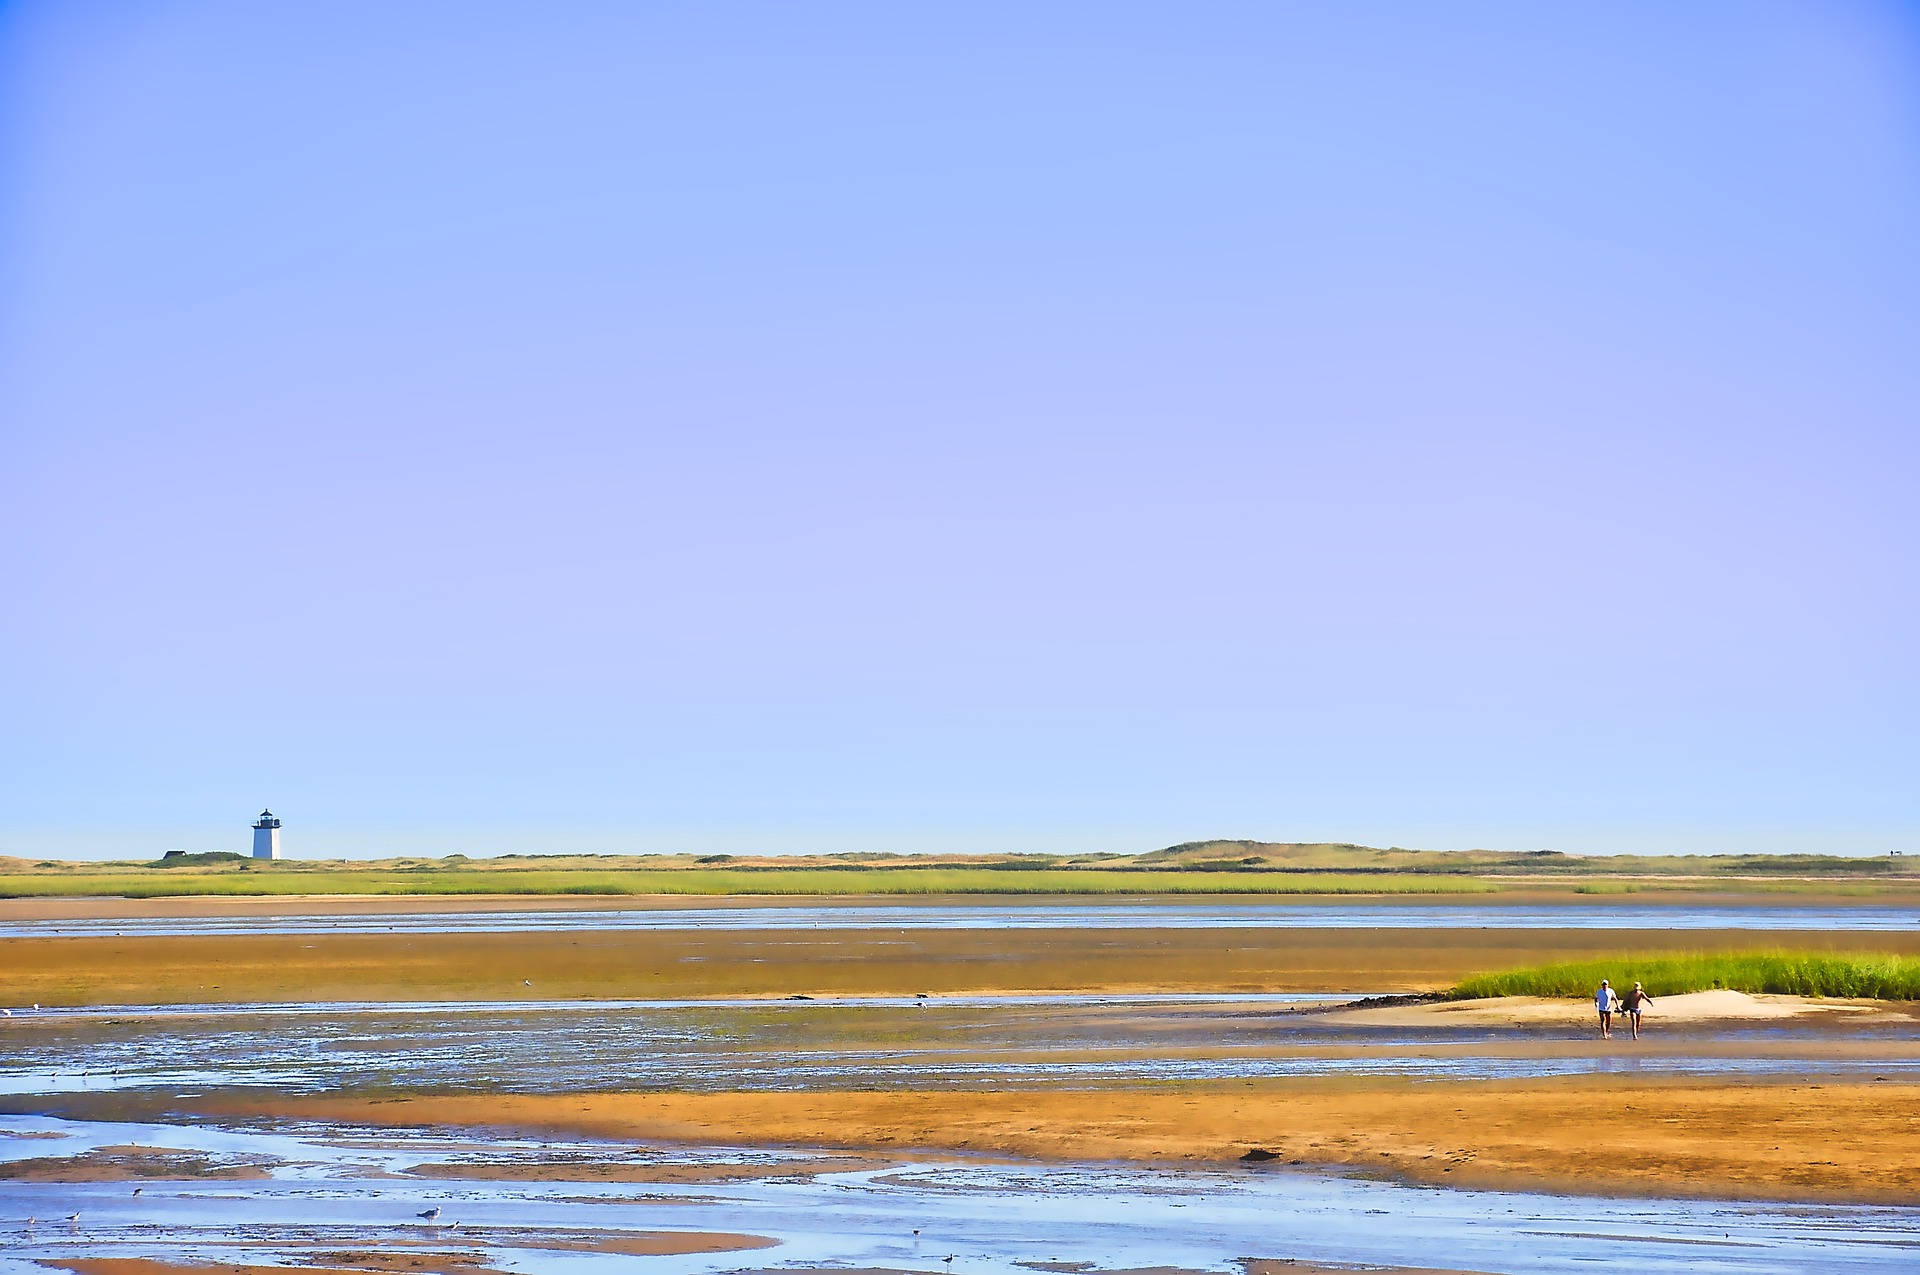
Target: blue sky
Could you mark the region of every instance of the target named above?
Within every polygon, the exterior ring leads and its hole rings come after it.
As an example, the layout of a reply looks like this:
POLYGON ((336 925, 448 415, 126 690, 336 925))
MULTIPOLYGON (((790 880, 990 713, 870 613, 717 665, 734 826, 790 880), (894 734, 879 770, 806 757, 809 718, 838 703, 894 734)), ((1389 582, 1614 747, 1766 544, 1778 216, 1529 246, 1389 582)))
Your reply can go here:
POLYGON ((0 9, 0 854, 100 856, 243 847, 250 815, 272 803, 294 855, 591 850, 1137 850, 1208 835, 1594 851, 1920 849, 1920 417, 1920 11, 1875 4, 1522 5, 178 4, 130 2, 0 9))

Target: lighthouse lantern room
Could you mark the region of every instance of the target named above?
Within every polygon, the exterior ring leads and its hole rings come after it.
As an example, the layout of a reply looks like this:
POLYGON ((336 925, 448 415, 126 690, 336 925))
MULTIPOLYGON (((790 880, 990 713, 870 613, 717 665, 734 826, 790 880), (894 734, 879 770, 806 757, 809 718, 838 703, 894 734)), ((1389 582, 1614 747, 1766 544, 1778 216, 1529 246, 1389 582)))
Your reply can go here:
POLYGON ((252 825, 253 831, 252 856, 257 859, 267 859, 276 860, 281 858, 280 833, 282 821, 268 809, 263 809, 261 814, 252 825))

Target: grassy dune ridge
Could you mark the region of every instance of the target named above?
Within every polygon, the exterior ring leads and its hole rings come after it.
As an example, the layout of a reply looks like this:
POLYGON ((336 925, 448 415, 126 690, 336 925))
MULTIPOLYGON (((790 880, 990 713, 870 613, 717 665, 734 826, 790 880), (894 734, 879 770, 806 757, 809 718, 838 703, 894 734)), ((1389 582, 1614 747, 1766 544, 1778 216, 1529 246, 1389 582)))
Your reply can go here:
POLYGON ((0 897, 98 895, 143 898, 195 895, 301 895, 520 894, 729 896, 937 895, 1396 894, 1479 894, 1497 892, 1499 885, 1467 877, 1372 874, 1086 869, 996 869, 983 867, 777 868, 668 868, 648 870, 515 870, 467 868, 389 869, 286 869, 277 866, 217 871, 166 869, 88 873, 0 874, 0 897))
POLYGON ((1723 988, 1746 993, 1889 1000, 1920 1000, 1920 956, 1763 951, 1636 956, 1569 962, 1472 977, 1455 985, 1446 994, 1451 1000, 1509 996, 1563 997, 1590 996, 1603 977, 1624 988, 1639 980, 1654 997, 1723 988))
POLYGON ((1920 894, 1920 856, 1849 857, 1824 855, 1580 856, 1555 852, 1425 851, 1338 844, 1206 840, 1146 853, 916 855, 872 852, 783 856, 578 854, 382 859, 257 861, 233 851, 171 852, 161 859, 86 863, 0 856, 0 898, 339 895, 830 896, 1039 895, 1480 895, 1547 888, 1599 896, 1651 892, 1669 896, 1706 891, 1878 898, 1920 894))

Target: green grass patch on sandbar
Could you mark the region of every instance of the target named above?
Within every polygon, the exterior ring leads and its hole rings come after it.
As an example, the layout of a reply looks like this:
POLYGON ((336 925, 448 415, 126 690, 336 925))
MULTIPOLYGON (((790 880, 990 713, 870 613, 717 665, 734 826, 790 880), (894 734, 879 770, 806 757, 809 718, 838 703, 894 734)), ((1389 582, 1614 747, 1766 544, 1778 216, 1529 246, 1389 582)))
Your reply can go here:
POLYGON ((0 874, 0 897, 113 896, 117 897, 324 895, 781 895, 785 896, 998 894, 1077 895, 1253 894, 1266 895, 1423 894, 1481 894, 1499 891, 1497 884, 1459 877, 1357 873, 1296 874, 1117 870, 1002 870, 963 868, 790 869, 676 869, 625 871, 561 871, 437 868, 390 871, 275 870, 203 871, 168 869, 51 875, 0 874))
POLYGON ((1920 957, 1772 952, 1632 956, 1558 964, 1477 976, 1461 982, 1446 993, 1447 999, 1474 999, 1506 996, 1587 997, 1604 977, 1623 990, 1639 980, 1652 997, 1723 988, 1746 993, 1889 1000, 1920 1000, 1920 957))

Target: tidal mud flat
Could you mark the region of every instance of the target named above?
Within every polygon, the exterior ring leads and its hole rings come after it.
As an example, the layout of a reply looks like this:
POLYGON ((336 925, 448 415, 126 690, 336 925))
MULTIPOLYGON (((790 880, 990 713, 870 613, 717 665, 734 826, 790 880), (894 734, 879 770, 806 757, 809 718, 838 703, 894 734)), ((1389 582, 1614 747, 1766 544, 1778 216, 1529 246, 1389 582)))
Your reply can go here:
POLYGON ((1246 927, 1212 928, 1142 926, 1134 928, 648 929, 612 931, 388 932, 0 937, 12 1004, 101 1005, 398 1001, 676 999, 729 997, 975 995, 1006 993, 1285 993, 1432 992, 1477 973, 1564 960, 1598 959, 1624 953, 1723 952, 1786 947, 1820 952, 1920 954, 1920 931, 1780 931, 1725 929, 1246 927))
POLYGON ((220 1270, 245 1267, 585 1273, 630 1270, 633 1254, 648 1253, 647 1269, 678 1273, 827 1269, 988 1272, 1163 1270, 1271 1275, 1285 1269, 1345 1268, 1558 1273, 1613 1262, 1648 1272, 1903 1271, 1920 1241, 1920 1212, 1909 1208, 1753 1205, 1652 1198, 1605 1202, 1535 1193, 1430 1188, 1251 1164, 1210 1168, 914 1156, 879 1163, 812 1152, 301 1122, 293 1125, 78 1122, 36 1117, 18 1123, 79 1155, 103 1144, 157 1144, 266 1166, 263 1180, 143 1182, 138 1196, 123 1182, 0 1184, 0 1272, 220 1270), (612 1163, 632 1168, 617 1180, 578 1168, 612 1163), (486 1167, 490 1173, 445 1174, 447 1163, 486 1167))
MULTIPOLYGON (((1651 1270, 1897 1269, 1915 1253, 1920 1155, 1920 1022, 1911 1006, 1713 994, 1662 999, 1641 1042, 1596 1040, 1589 1008, 1575 1001, 1355 1005, 1356 995, 1426 991, 1469 973, 1567 955, 1789 946, 1841 951, 1920 950, 1920 936, 1897 926, 1866 932, 1700 928, 1714 914, 1668 910, 1669 928, 1478 926, 1479 914, 1394 906, 1436 925, 1251 924, 1149 907, 1078 930, 1027 904, 1014 925, 536 927, 538 910, 432 913, 443 928, 334 931, 305 921, 266 933, 0 934, 0 955, 41 1006, 1 1020, 0 1197, 1 1272, 43 1259, 120 1275, 157 1275, 152 1261, 367 1270, 366 1254, 402 1252, 422 1270, 601 1270, 645 1251, 650 1269, 691 1272, 778 1269, 1025 1270, 1275 1271, 1333 1264, 1496 1271, 1589 1269, 1599 1259, 1651 1270), (406 1218, 437 1207, 459 1224, 415 1234, 406 1218), (746 1237, 772 1247, 721 1249, 711 1237, 746 1237)), ((1310 913, 1324 922, 1372 916, 1353 903, 1310 913)))
POLYGON ((1470 1081, 1568 1076, 1743 1078, 1920 1081, 1920 1007, 1709 993, 1665 999, 1642 1041, 1596 1042, 1585 1010, 1577 1003, 1520 999, 1343 1008, 1342 999, 1286 994, 1229 997, 1072 995, 623 1002, 496 1002, 98 1008, 21 1012, 0 1027, 0 1095, 247 1090, 289 1097, 372 1091, 499 1094, 860 1090, 1054 1090, 1196 1082, 1365 1077, 1470 1081))

